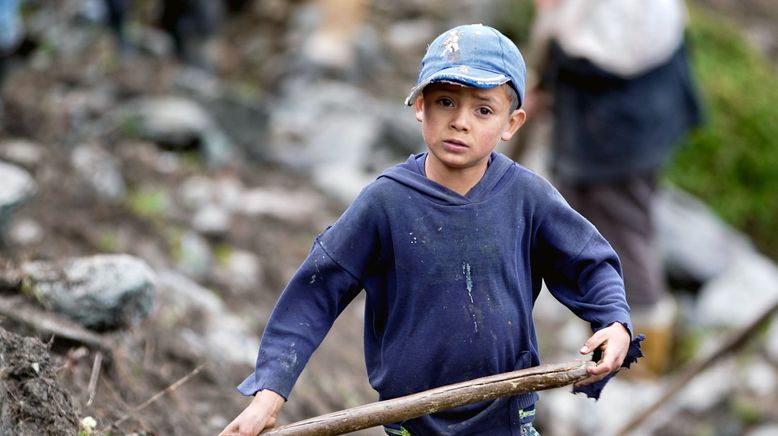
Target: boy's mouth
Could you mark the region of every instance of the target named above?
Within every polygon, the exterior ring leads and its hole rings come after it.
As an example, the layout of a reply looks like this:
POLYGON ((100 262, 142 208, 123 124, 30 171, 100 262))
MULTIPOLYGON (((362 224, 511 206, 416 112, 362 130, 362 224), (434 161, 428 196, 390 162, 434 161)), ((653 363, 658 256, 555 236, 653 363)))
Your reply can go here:
POLYGON ((447 148, 454 150, 462 150, 470 147, 464 142, 456 139, 446 139, 442 141, 444 145, 447 148))

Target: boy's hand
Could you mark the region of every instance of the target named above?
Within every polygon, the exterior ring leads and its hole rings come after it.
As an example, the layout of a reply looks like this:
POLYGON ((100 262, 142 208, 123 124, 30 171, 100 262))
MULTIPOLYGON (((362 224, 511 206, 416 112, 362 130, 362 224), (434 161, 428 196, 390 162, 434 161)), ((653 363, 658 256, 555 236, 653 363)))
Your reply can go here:
POLYGON ((221 432, 219 436, 255 436, 265 429, 271 428, 275 425, 277 415, 284 403, 284 398, 280 395, 270 390, 262 390, 257 393, 249 405, 221 432))
POLYGON ((616 322, 605 328, 600 330, 590 337, 580 351, 581 354, 587 354, 599 348, 602 352, 602 356, 595 366, 589 367, 588 371, 591 377, 575 384, 576 387, 584 386, 601 380, 621 367, 629 347, 631 338, 627 329, 620 323, 616 322))

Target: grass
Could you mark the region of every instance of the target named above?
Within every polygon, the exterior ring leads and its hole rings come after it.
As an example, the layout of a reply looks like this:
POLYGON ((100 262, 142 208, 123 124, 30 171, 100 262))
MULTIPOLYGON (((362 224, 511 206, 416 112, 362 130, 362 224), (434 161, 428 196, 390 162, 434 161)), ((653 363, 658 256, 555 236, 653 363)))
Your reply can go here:
POLYGON ((167 194, 162 190, 154 188, 140 188, 142 189, 131 190, 128 194, 125 200, 127 207, 137 215, 150 220, 160 219, 164 210, 168 202, 167 194))
POLYGON ((778 162, 778 74, 772 64, 747 43, 740 30, 724 18, 699 8, 692 8, 689 32, 692 65, 703 98, 706 114, 706 123, 699 130, 690 135, 679 149, 666 173, 668 178, 682 188, 700 197, 728 222, 750 235, 759 248, 774 259, 778 258, 778 162))

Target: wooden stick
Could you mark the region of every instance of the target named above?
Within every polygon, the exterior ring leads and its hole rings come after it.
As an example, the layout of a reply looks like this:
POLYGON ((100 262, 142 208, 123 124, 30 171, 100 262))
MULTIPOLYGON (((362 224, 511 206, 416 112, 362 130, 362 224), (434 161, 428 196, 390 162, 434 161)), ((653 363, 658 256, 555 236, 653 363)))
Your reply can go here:
POLYGON ((674 396, 695 377, 710 366, 720 358, 735 351, 745 345, 755 332, 770 319, 773 314, 778 311, 778 299, 749 324, 738 332, 730 336, 721 346, 705 357, 698 360, 681 373, 670 385, 663 394, 644 410, 636 415, 616 434, 621 435, 626 435, 634 431, 665 404, 668 400, 674 396))
POLYGON ((559 364, 550 364, 477 379, 441 387, 406 396, 364 405, 278 427, 261 434, 265 436, 284 436, 288 435, 303 436, 314 435, 323 436, 343 434, 384 424, 406 420, 462 405, 530 392, 564 386, 588 377, 587 369, 593 362, 576 361, 559 364))
POLYGON ((102 360, 102 353, 98 351, 95 356, 88 386, 88 399, 86 403, 87 407, 91 406, 95 396, 97 384, 101 368, 102 360))
POLYGON ((206 363, 202 363, 189 373, 164 389, 158 392, 147 400, 130 410, 119 419, 113 423, 113 426, 117 426, 134 414, 142 410, 159 399, 161 397, 166 394, 173 392, 201 371, 206 363))
POLYGON ((86 403, 87 407, 91 406, 96 392, 97 383, 99 379, 99 375, 101 370, 102 360, 103 356, 101 352, 97 351, 95 356, 88 386, 88 399, 86 403))

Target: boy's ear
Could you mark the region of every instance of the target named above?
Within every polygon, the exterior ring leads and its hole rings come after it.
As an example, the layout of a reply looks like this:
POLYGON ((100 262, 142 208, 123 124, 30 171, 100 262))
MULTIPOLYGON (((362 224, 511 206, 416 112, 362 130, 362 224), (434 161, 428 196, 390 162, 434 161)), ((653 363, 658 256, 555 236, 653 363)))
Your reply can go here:
POLYGON ((424 104, 423 93, 419 93, 419 94, 414 101, 413 106, 415 113, 417 121, 422 122, 424 113, 424 104))
POLYGON ((506 142, 510 140, 515 133, 516 133, 526 120, 526 112, 522 109, 515 109, 509 116, 507 127, 505 131, 501 134, 501 140, 506 142))

